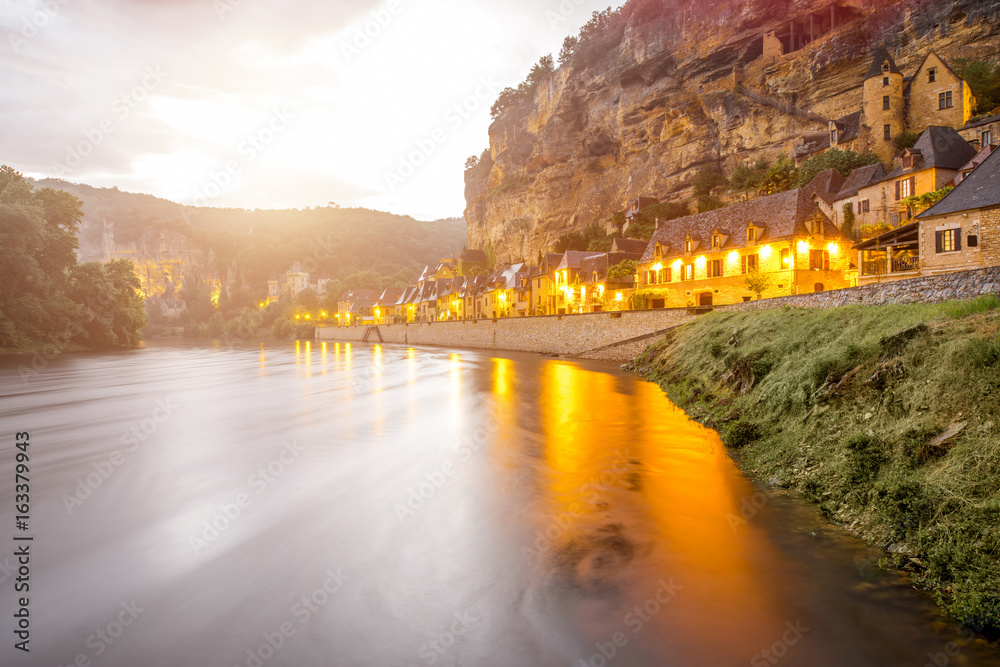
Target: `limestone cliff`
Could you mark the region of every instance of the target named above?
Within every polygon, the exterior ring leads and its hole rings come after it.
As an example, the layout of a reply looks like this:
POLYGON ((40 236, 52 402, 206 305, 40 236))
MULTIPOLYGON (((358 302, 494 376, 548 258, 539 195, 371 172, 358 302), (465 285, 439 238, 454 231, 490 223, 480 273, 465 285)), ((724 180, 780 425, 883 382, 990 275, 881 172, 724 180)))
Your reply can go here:
POLYGON ((804 134, 826 130, 825 121, 859 110, 868 54, 883 42, 908 76, 931 48, 945 57, 995 58, 1000 51, 1000 0, 745 0, 631 0, 620 10, 624 28, 621 41, 588 66, 563 65, 535 90, 534 99, 505 112, 490 126, 489 151, 465 174, 466 216, 471 247, 492 247, 499 261, 532 260, 565 231, 605 222, 629 200, 644 194, 664 199, 689 195, 691 180, 700 166, 717 161, 728 172, 741 162, 792 153, 804 134))

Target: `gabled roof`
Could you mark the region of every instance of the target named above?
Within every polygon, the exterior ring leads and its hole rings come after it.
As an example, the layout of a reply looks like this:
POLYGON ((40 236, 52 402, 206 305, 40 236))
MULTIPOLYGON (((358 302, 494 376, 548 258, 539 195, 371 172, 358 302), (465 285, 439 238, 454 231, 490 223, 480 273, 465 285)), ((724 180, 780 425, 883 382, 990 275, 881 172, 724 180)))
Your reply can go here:
POLYGON ((884 46, 879 46, 871 56, 871 65, 865 78, 879 77, 885 74, 882 67, 884 62, 888 60, 890 66, 889 73, 901 74, 892 57, 884 46))
POLYGON ((960 80, 964 80, 958 73, 953 70, 945 59, 932 50, 926 54, 910 79, 915 79, 919 73, 923 70, 924 66, 929 58, 933 55, 941 62, 947 71, 960 80))
POLYGON ((967 163, 959 170, 959 172, 953 180, 951 185, 956 185, 988 158, 990 154, 997 150, 999 146, 992 144, 987 144, 967 163))
POLYGON ((643 263, 653 261, 656 243, 667 248, 664 257, 683 256, 684 242, 688 236, 703 243, 698 252, 708 248, 713 233, 717 231, 726 237, 721 249, 733 249, 747 246, 746 229, 750 223, 763 228, 754 244, 810 235, 804 224, 818 214, 824 219, 824 237, 847 239, 819 210, 816 204, 802 188, 790 191, 760 198, 707 212, 668 221, 655 231, 641 259, 643 263))
POLYGON ((611 252, 616 252, 639 253, 640 255, 644 252, 647 242, 640 239, 625 238, 616 236, 612 241, 611 252))
POLYGON ((940 201, 929 209, 918 215, 920 219, 970 210, 1000 205, 1000 150, 992 152, 988 158, 974 170, 948 194, 940 201))
POLYGON ((594 272, 597 272, 597 281, 602 281, 606 279, 609 268, 618 264, 626 260, 638 261, 641 257, 641 253, 602 253, 589 256, 582 260, 579 273, 582 282, 587 283, 594 282, 594 272))
POLYGON ((375 290, 365 289, 357 289, 355 290, 350 290, 346 292, 341 296, 340 301, 343 302, 358 301, 362 300, 373 301, 376 299, 376 294, 375 290))
POLYGON ((909 173, 932 168, 954 170, 958 170, 976 155, 976 150, 961 137, 952 127, 930 126, 921 135, 909 152, 920 154, 919 160, 915 160, 912 168, 905 169, 901 166, 894 169, 885 179, 891 179, 909 173))
POLYGON ((812 181, 803 188, 808 196, 817 195, 828 205, 832 204, 835 200, 837 195, 842 188, 845 181, 844 177, 835 169, 827 169, 816 175, 812 181))
POLYGON ((851 172, 845 181, 840 191, 836 196, 835 201, 843 200, 856 195, 860 189, 881 181, 885 179, 886 175, 884 165, 877 163, 860 167, 851 172))
POLYGON ((555 270, 576 269, 580 268, 582 260, 585 258, 599 253, 584 251, 567 251, 563 254, 563 258, 555 270))
POLYGON ((395 305, 398 301, 404 290, 397 288, 388 288, 382 292, 378 299, 378 305, 383 306, 388 306, 395 305))

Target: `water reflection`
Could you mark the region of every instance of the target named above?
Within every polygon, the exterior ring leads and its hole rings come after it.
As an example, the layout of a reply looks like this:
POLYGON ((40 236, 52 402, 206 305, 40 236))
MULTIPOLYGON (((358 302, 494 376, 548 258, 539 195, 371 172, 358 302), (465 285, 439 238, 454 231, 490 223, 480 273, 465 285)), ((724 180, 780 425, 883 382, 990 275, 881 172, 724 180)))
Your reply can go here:
MULTIPOLYGON (((100 665, 250 665, 263 640, 287 621, 295 631, 263 665, 746 665, 780 640, 792 622, 810 630, 783 649, 782 665, 920 665, 957 635, 926 602, 893 577, 860 576, 852 561, 860 546, 821 526, 811 509, 760 492, 738 473, 715 434, 688 420, 657 388, 604 365, 512 355, 304 341, 240 349, 159 344, 131 354, 65 355, 25 388, 11 359, 0 360, 0 425, 6 433, 32 427, 36 450, 37 587, 33 599, 37 646, 29 659, 0 648, 2 665, 68 664, 80 653, 100 665), (119 447, 122 434, 149 418, 159 399, 179 406, 70 514, 63 498, 119 447), (145 610, 134 626, 100 657, 87 646, 87 636, 110 621, 122 602, 134 600, 145 610), (349 577, 304 619, 291 611, 323 588, 330 571, 349 577), (227 521, 240 493, 250 502, 227 521), (761 506, 751 517, 743 511, 751 498, 761 506), (192 548, 192 536, 207 542, 203 549, 192 548)), ((967 645, 951 664, 996 664, 995 652, 967 645)), ((0 475, 10 472, 10 445, 5 443, 0 475)), ((4 495, 0 521, 9 521, 10 495, 4 495)))

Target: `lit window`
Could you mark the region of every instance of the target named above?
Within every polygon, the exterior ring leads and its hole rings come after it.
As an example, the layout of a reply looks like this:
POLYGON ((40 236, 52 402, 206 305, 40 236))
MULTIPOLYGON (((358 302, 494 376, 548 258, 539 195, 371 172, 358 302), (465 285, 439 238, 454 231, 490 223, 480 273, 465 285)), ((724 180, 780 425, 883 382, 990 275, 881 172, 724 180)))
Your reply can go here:
POLYGON ((820 249, 818 250, 810 250, 810 269, 823 270, 829 270, 829 251, 820 249))
POLYGON ((691 239, 687 239, 685 243, 685 251, 687 252, 691 252, 693 248, 693 242, 691 239))
POLYGON ((742 257, 741 262, 741 269, 744 274, 748 272, 757 270, 758 266, 758 254, 750 254, 742 257))
POLYGON ((755 227, 747 227, 747 243, 755 243, 757 238, 756 229, 755 227))
POLYGON ((712 238, 712 244, 713 248, 717 248, 721 247, 722 240, 720 234, 714 234, 712 238))
POLYGON ((781 249, 780 265, 782 269, 786 269, 790 267, 790 249, 781 249))
POLYGON ((681 278, 683 280, 694 280, 694 264, 683 264, 683 270, 681 278))
POLYGON ((936 252, 940 253, 961 250, 959 233, 960 229, 955 228, 936 232, 936 252))
POLYGON ((942 110, 954 107, 953 106, 953 102, 952 91, 948 91, 939 94, 939 109, 942 110))
POLYGON ((912 179, 906 179, 901 182, 901 197, 904 198, 910 197, 913 194, 911 190, 912 179))
POLYGON ((709 277, 721 277, 723 274, 723 263, 721 259, 719 259, 710 261, 708 268, 709 268, 709 277))

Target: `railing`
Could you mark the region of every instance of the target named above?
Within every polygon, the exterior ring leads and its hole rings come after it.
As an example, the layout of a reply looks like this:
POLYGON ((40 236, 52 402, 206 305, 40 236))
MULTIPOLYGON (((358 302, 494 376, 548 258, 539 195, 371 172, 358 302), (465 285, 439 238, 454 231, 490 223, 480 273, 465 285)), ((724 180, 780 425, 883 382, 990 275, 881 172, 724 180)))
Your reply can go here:
POLYGON ((863 261, 862 266, 862 275, 867 276, 874 276, 917 271, 919 268, 919 257, 896 257, 889 260, 883 258, 863 261))

